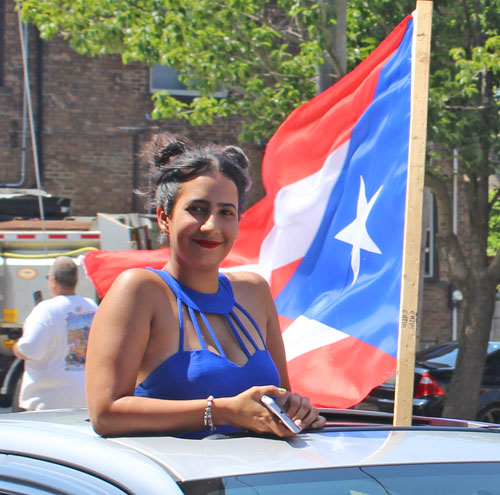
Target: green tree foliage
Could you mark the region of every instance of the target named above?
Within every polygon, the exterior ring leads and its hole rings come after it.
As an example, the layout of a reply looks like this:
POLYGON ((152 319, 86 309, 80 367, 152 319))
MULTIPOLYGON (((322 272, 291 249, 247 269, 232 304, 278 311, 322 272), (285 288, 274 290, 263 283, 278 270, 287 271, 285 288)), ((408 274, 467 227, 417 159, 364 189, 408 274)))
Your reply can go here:
POLYGON ((500 206, 499 202, 493 201, 496 190, 491 190, 490 195, 490 202, 492 205, 489 220, 488 250, 487 253, 488 257, 494 257, 500 249, 500 206))
POLYGON ((432 125, 429 138, 444 145, 449 149, 459 149, 460 162, 465 174, 495 173, 500 143, 499 135, 500 125, 500 1, 495 1, 465 2, 450 2, 443 7, 447 22, 440 19, 439 28, 436 34, 436 53, 433 59, 432 73, 431 110, 432 125), (443 48, 441 38, 448 41, 443 48))
POLYGON ((375 48, 392 30, 403 18, 411 13, 415 7, 415 0, 404 0, 397 2, 389 0, 379 0, 375 1, 363 0, 350 0, 348 4, 347 34, 348 42, 348 67, 350 70, 367 57, 375 48))
MULTIPOLYGON (((435 0, 434 7, 432 37, 428 141, 437 143, 448 150, 459 149, 461 162, 469 170, 488 168, 494 174, 499 150, 500 114, 500 0, 435 0)), ((366 0, 351 0, 349 4, 349 13, 347 34, 350 47, 348 59, 350 69, 365 58, 402 18, 415 8, 415 2, 406 0, 399 2, 387 0, 370 1, 366 0)))
POLYGON ((326 59, 332 59, 328 35, 335 18, 328 3, 311 0, 220 0, 19 0, 25 21, 38 25, 42 38, 50 38, 60 34, 69 40, 70 45, 79 53, 92 56, 120 53, 124 63, 139 61, 152 65, 158 62, 170 66, 180 73, 180 79, 187 86, 200 92, 201 96, 188 103, 179 100, 162 91, 154 95, 155 108, 153 114, 155 118, 184 118, 194 125, 211 123, 215 116, 241 115, 243 119, 242 141, 253 142, 268 138, 294 108, 314 96, 317 65, 326 59), (220 88, 228 92, 228 98, 216 98, 209 96, 220 88))
MULTIPOLYGON (((215 116, 241 115, 244 119, 243 140, 250 141, 268 139, 290 111, 315 95, 317 65, 328 60, 341 77, 331 44, 331 28, 335 21, 334 2, 326 0, 78 0, 18 0, 24 19, 37 25, 43 38, 63 35, 77 52, 92 56, 120 54, 125 63, 139 61, 152 65, 158 62, 172 67, 180 73, 182 82, 203 95, 187 104, 163 91, 155 94, 155 118, 184 118, 194 125, 210 123, 215 116), (218 99, 208 96, 222 87, 229 92, 229 98, 218 99)), ((459 148, 463 159, 473 167, 490 161, 483 156, 485 143, 494 152, 498 151, 498 81, 500 41, 499 35, 500 15, 499 0, 435 0, 434 7, 429 140, 445 144, 448 149, 459 148), (463 136, 475 136, 464 141, 463 136)), ((415 0, 391 1, 350 0, 348 4, 348 69, 352 68, 369 54, 403 17, 415 8, 415 0)))

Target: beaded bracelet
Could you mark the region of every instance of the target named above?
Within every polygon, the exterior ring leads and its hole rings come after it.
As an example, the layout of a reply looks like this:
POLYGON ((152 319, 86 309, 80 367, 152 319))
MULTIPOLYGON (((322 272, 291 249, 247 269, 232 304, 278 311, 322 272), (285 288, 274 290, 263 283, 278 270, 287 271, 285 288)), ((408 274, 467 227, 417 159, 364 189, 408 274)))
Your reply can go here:
POLYGON ((211 432, 213 432, 217 429, 213 421, 212 413, 212 409, 214 397, 211 395, 206 399, 207 401, 207 406, 205 410, 204 417, 204 423, 205 427, 209 427, 211 432))

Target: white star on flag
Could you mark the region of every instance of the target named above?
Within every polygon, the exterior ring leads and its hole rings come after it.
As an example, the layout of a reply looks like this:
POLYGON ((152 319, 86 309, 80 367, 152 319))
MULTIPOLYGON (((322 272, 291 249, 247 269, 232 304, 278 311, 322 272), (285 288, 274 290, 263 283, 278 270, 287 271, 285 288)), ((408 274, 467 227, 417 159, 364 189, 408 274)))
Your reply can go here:
POLYGON ((365 185, 362 176, 360 176, 360 190, 357 203, 357 209, 356 218, 347 226, 338 233, 334 238, 353 246, 351 253, 351 267, 354 275, 352 285, 356 282, 359 273, 360 263, 360 249, 381 255, 381 251, 369 235, 366 228, 366 223, 371 210, 383 186, 381 186, 368 203, 366 198, 365 185))

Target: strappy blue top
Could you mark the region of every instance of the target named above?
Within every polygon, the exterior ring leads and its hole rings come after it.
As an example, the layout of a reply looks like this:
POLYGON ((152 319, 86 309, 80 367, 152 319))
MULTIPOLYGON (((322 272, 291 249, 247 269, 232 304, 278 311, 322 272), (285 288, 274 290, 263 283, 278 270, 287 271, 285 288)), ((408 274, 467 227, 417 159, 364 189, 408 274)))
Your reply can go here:
MULTIPOLYGON (((134 390, 136 396, 176 400, 203 399, 212 394, 215 398, 234 396, 253 386, 264 385, 272 385, 281 386, 279 373, 268 351, 260 329, 252 317, 235 299, 230 281, 223 274, 219 274, 219 291, 214 294, 201 293, 181 284, 166 271, 147 268, 158 274, 176 295, 179 319, 179 351, 165 360, 134 390), (226 322, 249 360, 241 367, 228 359, 207 318, 206 313, 224 315, 226 322), (202 349, 184 351, 183 347, 184 341, 184 329, 183 304, 187 307, 188 313, 198 337, 202 349), (235 308, 245 315, 257 331, 265 349, 259 349, 254 340, 235 312, 235 308), (218 354, 208 350, 199 325, 200 318, 208 330, 218 350, 218 354), (240 334, 243 333, 253 347, 253 352, 249 351, 240 334)), ((183 437, 201 438, 211 433, 207 428, 199 431, 182 434, 183 437)), ((234 428, 223 426, 217 429, 216 433, 235 432, 234 428)))

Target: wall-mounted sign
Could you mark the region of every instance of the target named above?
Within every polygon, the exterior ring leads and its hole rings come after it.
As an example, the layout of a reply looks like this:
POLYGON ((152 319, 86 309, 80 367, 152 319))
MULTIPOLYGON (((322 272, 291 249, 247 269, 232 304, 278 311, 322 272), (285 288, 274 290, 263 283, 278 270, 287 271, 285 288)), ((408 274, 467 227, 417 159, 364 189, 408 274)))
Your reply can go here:
POLYGON ((3 321, 7 323, 14 323, 18 321, 18 310, 13 308, 4 308, 3 311, 3 321))
POLYGON ((22 267, 24 268, 20 268, 17 272, 17 276, 22 279, 26 280, 30 280, 35 278, 38 274, 37 270, 31 267, 22 267))

